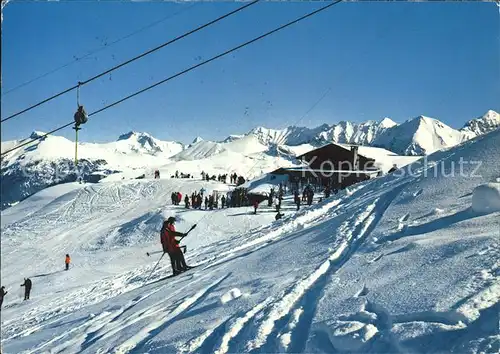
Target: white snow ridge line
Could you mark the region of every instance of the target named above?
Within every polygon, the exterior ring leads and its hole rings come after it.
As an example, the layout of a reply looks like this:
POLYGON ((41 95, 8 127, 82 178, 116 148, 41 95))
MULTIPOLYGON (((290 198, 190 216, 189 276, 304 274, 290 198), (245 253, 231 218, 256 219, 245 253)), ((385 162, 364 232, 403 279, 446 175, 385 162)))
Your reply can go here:
POLYGON ((275 322, 288 314, 291 310, 293 306, 318 279, 327 272, 330 266, 330 260, 328 259, 315 271, 309 276, 294 287, 293 290, 283 297, 281 301, 275 303, 271 311, 268 316, 259 327, 256 338, 246 344, 246 350, 249 351, 260 348, 261 346, 265 344, 268 337, 273 331, 275 322))
POLYGON ((291 342, 291 338, 293 329, 298 325, 300 318, 304 311, 302 307, 300 307, 293 312, 292 319, 288 325, 287 328, 287 332, 278 335, 278 337, 280 341, 281 349, 285 351, 287 351, 289 346, 291 342))
POLYGON ((189 353, 193 352, 197 350, 202 346, 206 339, 210 337, 215 330, 225 322, 223 321, 219 321, 216 325, 210 328, 204 332, 204 333, 197 337, 191 340, 189 343, 185 344, 179 348, 179 352, 182 353, 189 353))
POLYGON ((216 354, 226 354, 229 350, 229 344, 232 338, 236 337, 243 328, 246 323, 271 302, 269 297, 267 300, 254 307, 253 309, 249 311, 242 317, 237 319, 232 325, 229 331, 223 336, 221 344, 218 350, 213 353, 216 354))

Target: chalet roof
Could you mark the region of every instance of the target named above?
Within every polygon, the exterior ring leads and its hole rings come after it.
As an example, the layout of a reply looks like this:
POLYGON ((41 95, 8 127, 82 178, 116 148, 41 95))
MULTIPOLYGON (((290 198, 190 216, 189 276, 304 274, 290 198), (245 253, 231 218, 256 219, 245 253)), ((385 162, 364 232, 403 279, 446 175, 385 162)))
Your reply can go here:
MULTIPOLYGON (((351 152, 351 149, 348 148, 347 145, 342 146, 341 144, 331 143, 330 143, 313 150, 311 150, 301 155, 297 156, 298 159, 305 158, 315 156, 319 154, 331 154, 333 155, 340 150, 337 149, 341 149, 346 152, 351 152)), ((358 156, 359 158, 363 158, 367 160, 376 161, 372 158, 371 158, 359 153, 359 149, 358 151, 358 156)))

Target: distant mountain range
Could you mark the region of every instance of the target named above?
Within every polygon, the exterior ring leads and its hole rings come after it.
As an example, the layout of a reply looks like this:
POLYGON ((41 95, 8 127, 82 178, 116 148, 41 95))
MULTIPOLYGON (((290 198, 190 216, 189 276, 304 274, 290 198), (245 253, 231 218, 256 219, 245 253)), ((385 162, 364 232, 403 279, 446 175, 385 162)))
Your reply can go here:
MULTIPOLYGON (((450 127, 436 119, 420 116, 399 124, 388 118, 361 123, 343 122, 331 125, 326 124, 313 128, 291 126, 281 130, 258 127, 243 135, 231 135, 225 139, 217 142, 204 140, 198 136, 189 146, 178 142, 161 141, 146 133, 130 132, 119 136, 117 141, 103 144, 79 143, 79 168, 84 170, 83 178, 91 183, 108 174, 127 169, 161 166, 170 163, 201 160, 224 154, 234 157, 244 157, 250 160, 260 159, 257 155, 263 153, 272 158, 284 157, 292 161, 295 154, 332 142, 380 147, 402 155, 423 155, 454 146, 462 142, 487 133, 500 127, 500 115, 496 112, 491 110, 479 117, 471 120, 458 130, 450 127)), ((43 139, 7 154, 1 161, 1 205, 2 209, 51 185, 75 180, 74 165, 74 142, 62 137, 50 135, 43 139)), ((44 133, 34 131, 28 139, 1 142, 1 150, 4 151, 31 138, 38 137, 44 133)))
POLYGON ((294 146, 304 144, 309 144, 316 146, 331 142, 364 145, 381 147, 402 155, 422 155, 429 154, 444 148, 448 148, 475 137, 487 133, 500 127, 500 115, 491 109, 485 114, 466 123, 462 128, 457 130, 448 126, 437 119, 421 116, 408 120, 402 124, 398 124, 387 117, 380 121, 370 121, 358 124, 344 121, 332 125, 324 124, 313 129, 293 126, 280 130, 269 129, 262 127, 253 128, 247 135, 254 135, 264 144, 270 144, 294 146))

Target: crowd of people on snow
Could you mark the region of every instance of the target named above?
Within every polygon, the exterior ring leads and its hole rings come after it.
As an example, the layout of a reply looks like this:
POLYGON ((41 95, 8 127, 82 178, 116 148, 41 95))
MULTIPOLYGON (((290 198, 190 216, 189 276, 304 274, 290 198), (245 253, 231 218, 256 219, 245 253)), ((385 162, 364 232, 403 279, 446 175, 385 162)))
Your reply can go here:
MULTIPOLYGON (((275 219, 280 220, 284 215, 281 211, 281 207, 282 201, 286 192, 286 186, 280 183, 277 190, 275 188, 271 188, 267 196, 262 200, 257 199, 254 195, 249 195, 246 188, 237 188, 225 194, 214 191, 212 194, 206 196, 204 188, 184 196, 184 204, 185 208, 212 210, 222 208, 253 206, 256 215, 259 204, 267 198, 268 206, 272 207, 275 201, 276 214, 275 219)), ((181 233, 176 231, 174 225, 175 221, 175 217, 169 217, 163 224, 161 231, 161 241, 163 252, 169 255, 174 276, 193 267, 186 265, 182 249, 186 250, 185 246, 179 246, 180 241, 176 237, 184 238, 188 233, 181 233)), ((315 193, 314 188, 310 185, 306 185, 303 190, 301 196, 298 188, 293 189, 294 203, 299 211, 302 202, 308 205, 312 205, 315 193)), ((26 277, 21 285, 25 290, 24 300, 29 300, 32 284, 32 280, 26 277)), ((223 183, 226 183, 228 175, 209 176, 206 172, 201 173, 203 180, 216 180, 223 183)), ((244 178, 235 173, 229 175, 230 183, 240 185, 246 182, 244 178)), ((173 205, 179 205, 183 201, 181 192, 172 192, 171 199, 173 205)), ((323 188, 324 198, 329 198, 332 194, 336 194, 338 191, 327 186, 323 188)), ((4 297, 8 293, 2 285, 0 291, 0 310, 3 303, 4 297)), ((65 270, 69 270, 71 259, 68 253, 65 257, 65 270)), ((193 178, 188 175, 181 173, 180 176, 177 170, 174 178, 193 178)), ((159 178, 159 171, 155 171, 155 178, 159 178)), ((323 198, 319 198, 320 203, 323 198)), ((190 229, 194 229, 195 225, 190 229)))
MULTIPOLYGON (((222 183, 226 183, 233 184, 238 186, 243 184, 247 181, 243 176, 239 176, 235 173, 229 174, 225 174, 211 175, 203 171, 200 173, 202 181, 217 181, 222 183), (229 176, 229 182, 227 181, 229 176)), ((180 172, 177 170, 174 175, 171 176, 171 178, 179 178, 184 179, 186 178, 191 179, 195 178, 193 174, 180 172)), ((154 174, 154 179, 160 179, 160 171, 155 169, 154 174)), ((140 175, 142 176, 136 177, 139 179, 145 178, 145 175, 140 175)))
MULTIPOLYGON (((193 178, 195 177, 190 174, 180 173, 178 172, 180 171, 176 170, 175 174, 170 177, 173 178, 180 178, 184 179, 188 178, 193 178)), ((159 177, 159 170, 158 172, 158 179, 159 177)))
POLYGON ((172 205, 180 205, 182 201, 185 208, 190 209, 208 210, 221 209, 235 207, 249 206, 254 205, 245 188, 237 188, 232 191, 226 193, 222 193, 215 191, 208 195, 205 194, 206 190, 203 188, 199 191, 195 191, 190 194, 183 196, 182 192, 173 192, 171 195, 172 205))
MULTIPOLYGON (((24 282, 20 285, 20 287, 24 287, 24 301, 29 300, 32 287, 32 280, 29 278, 24 278, 24 282)), ((5 290, 5 286, 1 286, 0 289, 0 311, 3 304, 3 301, 5 296, 9 292, 5 290)), ((71 261, 69 254, 66 254, 65 259, 65 271, 69 270, 69 266, 71 261)))

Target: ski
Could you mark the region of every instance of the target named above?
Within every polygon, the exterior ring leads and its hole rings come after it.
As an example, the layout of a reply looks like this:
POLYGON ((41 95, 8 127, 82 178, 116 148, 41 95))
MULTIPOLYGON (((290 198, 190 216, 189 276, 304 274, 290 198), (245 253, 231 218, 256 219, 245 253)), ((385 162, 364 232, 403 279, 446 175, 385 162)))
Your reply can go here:
MULTIPOLYGON (((180 273, 174 275, 174 274, 169 275, 153 281, 147 284, 149 285, 162 281, 180 276, 181 276, 186 273, 190 272, 190 271, 199 266, 192 266, 191 268, 187 270, 180 273)), ((187 274, 192 276, 195 274, 187 274)))

